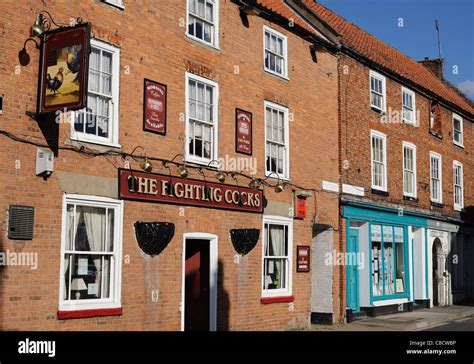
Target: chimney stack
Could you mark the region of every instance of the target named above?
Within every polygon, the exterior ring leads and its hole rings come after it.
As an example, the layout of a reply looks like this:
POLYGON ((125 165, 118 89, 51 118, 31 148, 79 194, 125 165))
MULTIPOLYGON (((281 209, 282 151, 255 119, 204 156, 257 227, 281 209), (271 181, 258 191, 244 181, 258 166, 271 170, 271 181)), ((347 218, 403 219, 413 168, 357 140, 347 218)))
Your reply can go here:
POLYGON ((428 57, 424 57, 426 58, 418 63, 422 64, 425 67, 438 78, 438 79, 443 80, 443 60, 438 58, 439 59, 429 59, 428 57))

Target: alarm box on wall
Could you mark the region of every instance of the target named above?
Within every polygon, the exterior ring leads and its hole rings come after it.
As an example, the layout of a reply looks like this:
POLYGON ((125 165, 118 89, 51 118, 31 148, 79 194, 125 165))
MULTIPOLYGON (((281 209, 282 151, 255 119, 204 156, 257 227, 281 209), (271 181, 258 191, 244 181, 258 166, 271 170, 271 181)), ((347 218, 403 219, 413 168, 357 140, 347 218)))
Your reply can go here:
POLYGON ((41 176, 46 179, 52 174, 54 165, 54 154, 50 149, 38 147, 36 155, 36 175, 41 176))

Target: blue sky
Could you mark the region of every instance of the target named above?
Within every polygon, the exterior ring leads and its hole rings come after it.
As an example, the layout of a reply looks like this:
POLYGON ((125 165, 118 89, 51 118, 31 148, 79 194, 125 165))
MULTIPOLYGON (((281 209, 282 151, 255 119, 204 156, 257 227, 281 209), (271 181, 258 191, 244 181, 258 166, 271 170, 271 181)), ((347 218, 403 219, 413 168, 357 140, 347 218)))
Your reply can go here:
POLYGON ((474 101, 474 0, 317 0, 322 4, 336 13, 373 35, 416 60, 421 60, 425 57, 438 58, 437 36, 434 24, 435 19, 439 19, 442 56, 445 60, 444 76, 451 82, 459 86, 474 101), (403 27, 398 26, 399 18, 403 18, 403 27))

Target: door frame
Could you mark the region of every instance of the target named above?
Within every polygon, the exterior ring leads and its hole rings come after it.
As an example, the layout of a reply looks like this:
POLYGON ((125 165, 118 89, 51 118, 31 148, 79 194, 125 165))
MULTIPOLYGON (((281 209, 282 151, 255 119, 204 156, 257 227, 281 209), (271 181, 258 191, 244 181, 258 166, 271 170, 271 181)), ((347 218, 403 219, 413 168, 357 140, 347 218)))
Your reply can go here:
MULTIPOLYGON (((349 231, 348 238, 346 242, 346 254, 348 253, 347 248, 347 241, 348 243, 353 235, 355 238, 355 250, 350 252, 358 254, 359 252, 359 229, 354 227, 349 227, 349 231)), ((360 295, 359 284, 359 277, 360 279, 359 270, 358 266, 354 273, 355 275, 356 284, 355 285, 356 309, 354 312, 360 311, 360 300, 359 293, 360 295)), ((349 281, 347 275, 348 270, 353 267, 346 265, 346 301, 347 301, 349 281)), ((349 307, 346 302, 347 307, 349 307)))
POLYGON ((209 282, 210 293, 209 296, 210 301, 209 304, 210 309, 209 316, 209 325, 210 331, 216 331, 217 313, 217 292, 218 270, 218 236, 214 234, 195 232, 191 233, 184 233, 183 236, 182 269, 182 279, 181 302, 180 306, 181 316, 181 331, 184 331, 185 323, 185 275, 186 253, 186 239, 204 240, 208 240, 210 245, 209 253, 210 257, 209 262, 210 267, 209 282))

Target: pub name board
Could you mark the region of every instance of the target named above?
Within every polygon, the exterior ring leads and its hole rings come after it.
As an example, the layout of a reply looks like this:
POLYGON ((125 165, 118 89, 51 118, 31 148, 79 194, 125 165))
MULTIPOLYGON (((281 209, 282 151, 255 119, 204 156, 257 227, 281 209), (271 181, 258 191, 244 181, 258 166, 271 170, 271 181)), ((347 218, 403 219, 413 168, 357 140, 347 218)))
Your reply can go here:
POLYGON ((149 173, 124 169, 119 169, 119 195, 121 199, 185 205, 259 213, 263 212, 263 191, 250 189, 250 188, 187 178, 185 179, 168 175, 149 173))

